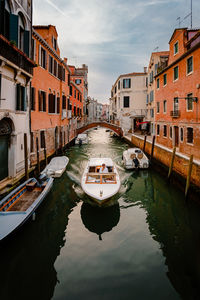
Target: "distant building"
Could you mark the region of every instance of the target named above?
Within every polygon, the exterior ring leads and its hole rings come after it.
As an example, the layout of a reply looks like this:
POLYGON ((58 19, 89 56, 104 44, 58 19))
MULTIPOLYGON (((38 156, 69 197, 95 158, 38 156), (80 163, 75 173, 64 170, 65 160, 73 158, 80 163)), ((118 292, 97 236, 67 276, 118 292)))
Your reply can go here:
POLYGON ((18 178, 24 175, 24 134, 27 134, 29 145, 30 135, 30 124, 29 120, 30 98, 30 82, 32 77, 34 64, 31 58, 31 39, 32 17, 32 1, 24 1, 7 0, 1 1, 0 12, 0 181, 9 178, 18 178))
POLYGON ((193 154, 195 158, 200 159, 200 74, 200 30, 196 30, 184 28, 175 29, 169 42, 169 59, 167 64, 161 64, 155 77, 156 83, 156 89, 155 93, 156 105, 155 117, 156 127, 156 138, 157 142, 169 148, 176 147, 178 151, 188 155, 193 154))
POLYGON ((109 105, 107 104, 103 104, 102 107, 102 113, 101 117, 102 121, 106 121, 109 122, 109 105))
POLYGON ((110 121, 122 127, 125 132, 139 130, 137 124, 143 121, 146 117, 146 111, 147 113, 146 104, 146 99, 147 91, 146 80, 147 76, 146 69, 145 67, 145 72, 141 73, 137 73, 135 72, 127 74, 120 75, 117 79, 112 87, 111 93, 110 106, 110 121))

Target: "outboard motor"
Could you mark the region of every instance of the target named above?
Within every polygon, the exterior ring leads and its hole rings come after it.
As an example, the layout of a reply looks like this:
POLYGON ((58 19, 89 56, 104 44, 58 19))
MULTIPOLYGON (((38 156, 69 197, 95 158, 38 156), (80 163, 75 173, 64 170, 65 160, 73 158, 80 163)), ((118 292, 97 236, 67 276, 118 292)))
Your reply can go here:
POLYGON ((134 160, 133 161, 135 165, 135 168, 138 168, 139 166, 139 161, 136 157, 132 159, 134 160))
POLYGON ((43 185, 42 184, 45 180, 46 182, 47 176, 46 174, 40 174, 39 179, 38 177, 38 181, 39 185, 43 185))

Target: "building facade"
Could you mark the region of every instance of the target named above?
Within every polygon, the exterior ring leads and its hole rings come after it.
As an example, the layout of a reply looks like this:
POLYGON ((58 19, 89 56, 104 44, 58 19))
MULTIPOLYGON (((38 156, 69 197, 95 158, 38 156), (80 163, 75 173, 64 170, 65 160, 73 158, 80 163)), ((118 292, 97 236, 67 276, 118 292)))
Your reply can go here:
POLYGON ((160 66, 158 73, 155 77, 156 83, 156 90, 155 94, 156 100, 156 110, 155 114, 156 130, 156 138, 157 142, 171 148, 176 147, 178 151, 188 155, 193 154, 195 158, 200 159, 200 91, 200 30, 189 30, 186 28, 179 28, 174 31, 169 43, 169 58, 167 66, 160 66))
POLYGON ((146 81, 147 75, 145 67, 145 72, 141 73, 135 73, 137 72, 126 74, 120 75, 115 82, 116 83, 112 86, 110 104, 110 120, 117 125, 121 126, 125 132, 132 131, 136 131, 140 128, 136 125, 141 122, 145 120, 147 110, 146 107, 146 100, 147 90, 146 81))
POLYGON ((60 52, 57 41, 58 35, 55 26, 50 25, 46 26, 38 26, 33 26, 33 48, 34 60, 37 66, 34 70, 32 82, 31 95, 31 139, 30 143, 31 153, 31 160, 32 164, 35 164, 37 159, 37 140, 39 148, 40 160, 44 159, 44 149, 46 146, 47 156, 49 156, 68 143, 74 136, 74 131, 73 124, 71 125, 72 114, 70 112, 69 97, 70 75, 70 70, 67 65, 67 58, 63 60, 60 56, 60 52))
MULTIPOLYGON (((31 58, 31 39, 32 17, 32 1, 25 1, 21 2, 13 0, 1 1, 0 12, 0 181, 4 180, 7 178, 16 178, 24 175, 24 135, 26 134, 29 145, 30 133, 29 109, 30 107, 30 82, 32 77, 34 64, 31 58)), ((29 146, 27 150, 29 151, 29 146)))
POLYGON ((156 88, 155 77, 154 77, 157 73, 158 69, 160 65, 167 65, 167 63, 169 55, 169 51, 163 51, 161 52, 153 52, 150 59, 148 68, 146 84, 147 88, 147 93, 146 104, 147 112, 146 121, 149 123, 146 123, 147 129, 147 133, 150 134, 154 135, 155 133, 155 125, 154 121, 155 113, 155 90, 156 88))

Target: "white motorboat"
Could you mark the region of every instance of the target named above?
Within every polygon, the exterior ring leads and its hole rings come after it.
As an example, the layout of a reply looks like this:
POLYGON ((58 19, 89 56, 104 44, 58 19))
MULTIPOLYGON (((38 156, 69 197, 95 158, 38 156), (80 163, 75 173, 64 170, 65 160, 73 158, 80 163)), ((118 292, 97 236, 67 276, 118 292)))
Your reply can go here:
POLYGON ((137 148, 131 148, 123 152, 123 154, 122 158, 126 169, 133 169, 140 168, 145 169, 149 167, 149 161, 147 157, 141 149, 137 148))
POLYGON ((78 134, 77 138, 75 140, 75 144, 77 145, 88 144, 88 138, 87 134, 81 133, 83 134, 78 134))
POLYGON ((52 158, 50 162, 41 173, 51 177, 57 178, 62 176, 62 175, 66 169, 67 165, 69 161, 69 158, 65 156, 59 156, 61 157, 56 157, 52 158))
POLYGON ((53 185, 53 178, 47 178, 43 175, 40 181, 38 181, 34 178, 29 179, 14 190, 0 201, 0 241, 7 237, 22 225, 30 218, 49 192, 53 185))
POLYGON ((111 158, 91 158, 88 162, 83 174, 81 184, 83 191, 100 205, 110 199, 119 191, 120 187, 120 180, 119 175, 115 166, 111 158), (101 173, 100 170, 102 164, 105 164, 107 168, 105 173, 101 173))

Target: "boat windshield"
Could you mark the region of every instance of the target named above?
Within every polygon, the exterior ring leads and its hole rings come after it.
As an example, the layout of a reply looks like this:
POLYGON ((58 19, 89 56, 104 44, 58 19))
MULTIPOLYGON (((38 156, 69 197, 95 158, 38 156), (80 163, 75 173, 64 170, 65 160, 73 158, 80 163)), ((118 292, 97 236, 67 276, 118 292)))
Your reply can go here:
POLYGON ((116 174, 114 173, 106 173, 102 174, 96 173, 88 173, 86 179, 86 183, 90 183, 103 184, 114 184, 118 183, 116 181, 116 174))

